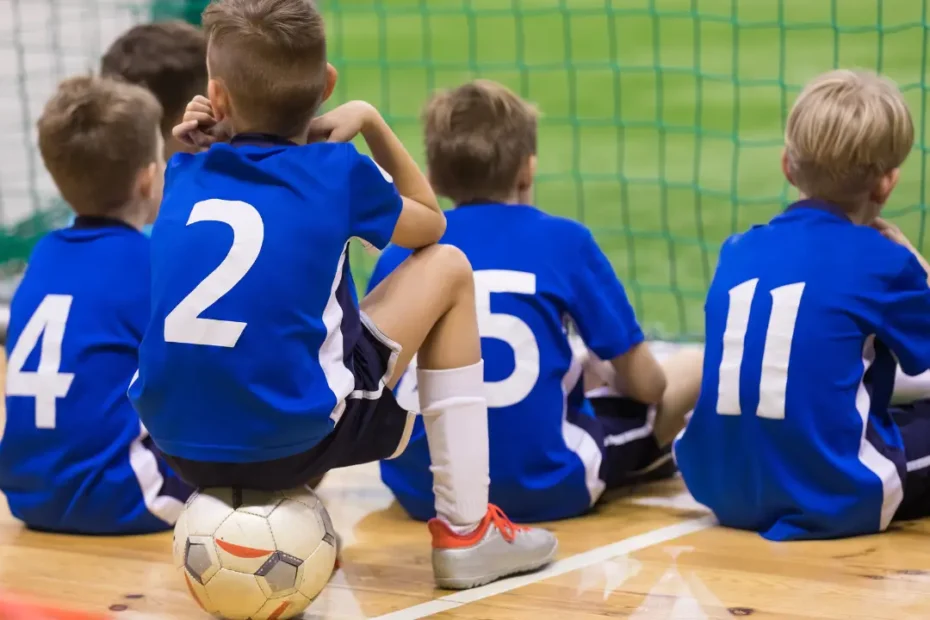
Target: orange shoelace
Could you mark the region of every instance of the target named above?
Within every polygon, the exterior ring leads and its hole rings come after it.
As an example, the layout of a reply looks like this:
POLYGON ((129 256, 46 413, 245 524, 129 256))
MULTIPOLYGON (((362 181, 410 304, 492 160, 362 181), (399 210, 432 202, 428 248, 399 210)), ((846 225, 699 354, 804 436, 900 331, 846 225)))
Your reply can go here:
POLYGON ((529 528, 513 523, 499 507, 493 504, 488 504, 488 514, 493 524, 501 533, 504 539, 508 542, 513 542, 518 532, 527 530, 529 528))

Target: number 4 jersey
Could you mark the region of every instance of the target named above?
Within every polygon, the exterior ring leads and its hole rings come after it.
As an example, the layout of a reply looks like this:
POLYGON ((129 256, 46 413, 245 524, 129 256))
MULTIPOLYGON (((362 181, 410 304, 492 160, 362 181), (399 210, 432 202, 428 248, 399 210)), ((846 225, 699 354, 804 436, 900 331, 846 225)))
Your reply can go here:
POLYGON ((15 516, 34 528, 88 534, 131 534, 167 529, 178 518, 189 491, 158 457, 125 393, 138 364, 137 352, 149 314, 149 239, 120 221, 97 218, 78 218, 73 227, 51 232, 35 247, 26 273, 12 300, 7 342, 6 426, 0 446, 0 485, 15 516))
POLYGON ((706 303, 706 345, 701 396, 687 428, 675 443, 676 460, 691 494, 713 510, 722 525, 757 531, 772 540, 843 537, 885 530, 902 501, 907 468, 901 434, 888 411, 897 359, 905 373, 912 375, 930 369, 930 291, 925 273, 914 256, 870 227, 853 225, 839 209, 816 201, 801 201, 767 224, 732 237, 724 244, 706 303))
MULTIPOLYGON (((601 477, 602 447, 587 429, 596 424, 590 404, 584 399, 580 363, 573 355, 564 326, 573 321, 587 346, 603 359, 614 359, 644 339, 622 285, 589 231, 579 223, 550 215, 528 205, 470 204, 447 212, 448 226, 442 242, 462 249, 473 266, 485 375, 485 392, 489 408, 490 466, 490 501, 503 507, 512 518, 525 522, 565 518, 585 513, 598 498, 606 485, 601 477)), ((382 477, 404 508, 415 518, 426 519, 434 515, 430 460, 423 422, 418 419, 406 451, 395 459, 382 462, 382 477)), ((411 253, 392 246, 382 253, 369 286, 376 286, 411 253)), ((398 401, 407 407, 416 406, 404 395, 416 378, 407 372, 397 389, 398 401)))

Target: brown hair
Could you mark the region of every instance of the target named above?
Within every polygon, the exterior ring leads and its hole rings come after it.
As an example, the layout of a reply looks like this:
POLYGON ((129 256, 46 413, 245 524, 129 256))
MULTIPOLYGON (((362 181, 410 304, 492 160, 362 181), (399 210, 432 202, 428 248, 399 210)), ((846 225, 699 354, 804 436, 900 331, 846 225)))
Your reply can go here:
POLYGON ((162 109, 153 94, 145 88, 106 78, 83 76, 68 78, 59 85, 57 91, 46 104, 37 124, 39 148, 43 160, 62 196, 79 215, 109 215, 122 208, 131 199, 138 172, 158 159, 160 146, 158 132, 162 109))
POLYGON ((513 191, 521 168, 537 150, 537 127, 538 117, 536 109, 501 84, 486 80, 476 80, 454 89, 437 94, 427 104, 423 116, 429 178, 437 193, 449 198, 458 204, 476 200, 503 200, 513 191))
POLYGON ((254 131, 292 137, 302 132, 322 102, 327 79, 326 42, 323 20, 312 0, 214 0, 203 12, 203 23, 208 39, 208 61, 211 78, 220 80, 229 93, 233 126, 237 132, 254 131))
POLYGON ((793 182, 804 195, 850 206, 866 200, 880 178, 900 166, 909 154, 914 142, 914 128, 911 115, 900 91, 892 82, 869 72, 838 70, 821 75, 806 86, 797 99, 788 118, 785 137, 789 173, 793 182))
POLYGON ((180 121, 188 102, 196 95, 205 95, 207 87, 206 38, 200 29, 182 21, 167 21, 135 26, 127 31, 111 45, 101 60, 101 75, 118 78, 146 87, 154 94, 164 110, 161 129, 167 140, 173 125, 180 121))

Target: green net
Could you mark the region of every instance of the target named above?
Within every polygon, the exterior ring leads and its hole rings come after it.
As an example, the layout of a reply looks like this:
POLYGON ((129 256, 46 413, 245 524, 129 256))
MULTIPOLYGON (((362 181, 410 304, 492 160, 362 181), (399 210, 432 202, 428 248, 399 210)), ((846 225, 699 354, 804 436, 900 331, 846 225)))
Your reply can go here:
MULTIPOLYGON (((622 278, 644 326, 666 337, 701 336, 702 302, 721 241, 730 233, 768 219, 793 197, 780 174, 781 131, 792 100, 805 80, 836 66, 867 68, 882 72, 901 84, 915 118, 918 141, 889 207, 890 216, 922 247, 926 228, 928 0, 318 0, 328 19, 331 61, 341 72, 334 102, 360 98, 375 103, 416 156, 422 156, 419 110, 431 91, 479 76, 501 81, 538 105, 542 113, 536 202, 542 209, 584 221, 594 232, 622 278)), ((133 20, 179 16, 194 21, 203 1, 148 4, 125 0, 1 0, 0 24, 0 61, 16 69, 0 75, 3 161, 13 161, 12 169, 0 168, 0 214, 8 227, 46 207, 54 196, 33 150, 31 130, 41 104, 59 76, 94 65, 102 47, 133 20), (15 60, 33 54, 37 66, 15 60)), ((13 229, 0 239, 0 257, 7 258, 28 245, 13 229)), ((360 253, 354 265, 369 269, 373 259, 360 253)), ((42 229, 40 218, 24 234, 42 229)))

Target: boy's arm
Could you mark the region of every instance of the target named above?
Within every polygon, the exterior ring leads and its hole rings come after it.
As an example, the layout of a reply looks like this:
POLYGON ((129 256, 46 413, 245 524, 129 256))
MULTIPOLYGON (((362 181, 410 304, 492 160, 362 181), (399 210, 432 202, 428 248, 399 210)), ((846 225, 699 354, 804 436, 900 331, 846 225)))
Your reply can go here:
POLYGON ((375 108, 364 101, 351 101, 311 121, 307 140, 325 139, 330 142, 348 142, 361 132, 381 173, 374 175, 371 160, 354 155, 354 161, 349 162, 353 195, 353 226, 374 233, 372 239, 357 231, 351 234, 367 240, 380 249, 388 242, 410 249, 417 249, 438 242, 445 230, 445 217, 427 180, 403 145, 375 108), (371 215, 382 222, 365 222, 371 215))
POLYGON ((625 395, 644 403, 655 404, 661 401, 667 382, 663 369, 650 351, 622 285, 609 262, 589 232, 585 231, 578 254, 581 262, 571 281, 573 292, 569 310, 586 345, 600 358, 609 362, 625 395))
POLYGON ((370 120, 363 125, 361 132, 372 154, 373 159, 392 176, 398 191, 403 198, 403 206, 390 241, 400 247, 415 249, 438 242, 445 231, 446 221, 435 195, 427 179, 404 146, 378 112, 373 108, 370 120))
POLYGON ((930 289, 925 260, 919 259, 917 253, 912 253, 902 267, 897 270, 897 275, 880 301, 882 314, 880 324, 876 330, 878 338, 892 349, 896 356, 903 372, 908 375, 913 376, 930 369, 930 289))

